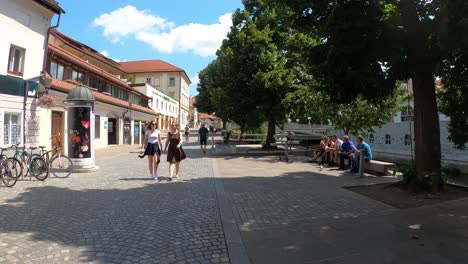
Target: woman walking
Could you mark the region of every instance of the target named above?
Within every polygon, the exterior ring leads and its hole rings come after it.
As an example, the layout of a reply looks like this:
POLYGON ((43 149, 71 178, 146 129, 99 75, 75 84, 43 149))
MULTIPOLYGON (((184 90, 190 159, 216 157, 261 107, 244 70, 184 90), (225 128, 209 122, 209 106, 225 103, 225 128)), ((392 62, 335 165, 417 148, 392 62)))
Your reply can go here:
POLYGON ((144 137, 142 148, 142 153, 144 150, 144 155, 148 155, 148 166, 151 178, 158 180, 157 171, 160 160, 160 146, 162 146, 160 131, 156 122, 152 121, 149 125, 144 137))
POLYGON ((168 133, 164 150, 166 152, 167 150, 167 161, 170 163, 169 168, 169 174, 168 181, 172 181, 173 178, 178 178, 179 174, 179 170, 182 153, 181 148, 182 143, 181 141, 182 137, 178 127, 176 124, 171 124, 170 129, 168 133))

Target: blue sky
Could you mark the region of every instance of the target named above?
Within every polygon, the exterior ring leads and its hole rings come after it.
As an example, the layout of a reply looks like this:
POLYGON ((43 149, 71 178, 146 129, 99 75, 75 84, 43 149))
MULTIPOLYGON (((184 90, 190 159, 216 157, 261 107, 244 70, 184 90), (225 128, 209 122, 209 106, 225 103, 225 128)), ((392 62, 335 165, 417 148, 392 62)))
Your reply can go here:
POLYGON ((243 6, 241 0, 178 0, 174 1, 160 0, 59 0, 60 5, 67 12, 62 16, 58 30, 63 33, 93 48, 116 61, 126 61, 152 59, 160 59, 184 69, 193 82, 190 88, 190 94, 195 96, 196 92, 197 73, 215 58, 215 52, 228 31, 231 24, 230 13, 243 6))

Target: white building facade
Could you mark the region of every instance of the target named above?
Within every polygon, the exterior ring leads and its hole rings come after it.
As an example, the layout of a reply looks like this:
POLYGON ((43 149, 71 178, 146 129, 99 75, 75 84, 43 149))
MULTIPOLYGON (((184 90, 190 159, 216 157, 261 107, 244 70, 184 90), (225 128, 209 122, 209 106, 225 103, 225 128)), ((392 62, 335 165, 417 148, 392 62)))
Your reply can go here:
POLYGON ((40 116, 36 100, 36 94, 39 86, 38 82, 43 70, 43 65, 49 27, 51 27, 51 22, 54 15, 63 13, 63 11, 55 1, 23 0, 2 0, 0 7, 0 27, 3 35, 0 41, 0 126, 3 130, 0 134, 0 146, 10 146, 17 143, 36 146, 39 141, 39 126, 40 116))
POLYGON ((191 82, 184 70, 161 60, 146 60, 142 61, 137 61, 121 62, 123 69, 128 73, 127 78, 132 81, 133 84, 147 83, 169 97, 179 102, 179 109, 176 122, 180 125, 181 128, 185 127, 190 121, 189 108, 189 86, 191 82))

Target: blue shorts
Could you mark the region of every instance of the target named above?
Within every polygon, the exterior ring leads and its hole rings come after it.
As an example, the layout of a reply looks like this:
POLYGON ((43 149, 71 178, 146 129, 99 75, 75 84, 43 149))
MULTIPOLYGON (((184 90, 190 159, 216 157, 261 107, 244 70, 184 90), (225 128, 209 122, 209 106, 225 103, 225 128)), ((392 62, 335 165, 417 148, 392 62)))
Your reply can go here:
POLYGON ((204 139, 200 139, 200 145, 207 145, 207 139, 206 138, 204 139))

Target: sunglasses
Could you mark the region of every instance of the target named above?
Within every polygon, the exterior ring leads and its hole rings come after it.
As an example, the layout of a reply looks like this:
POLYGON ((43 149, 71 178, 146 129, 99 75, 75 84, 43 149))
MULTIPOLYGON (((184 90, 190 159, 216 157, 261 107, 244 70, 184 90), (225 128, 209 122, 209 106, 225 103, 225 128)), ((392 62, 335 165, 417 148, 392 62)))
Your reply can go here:
POLYGON ((151 125, 157 125, 155 123, 151 123, 151 125))

